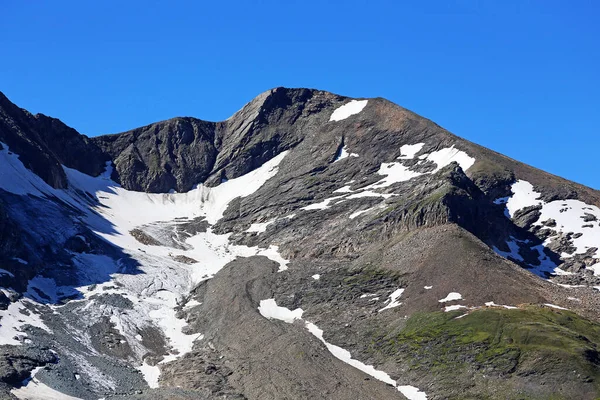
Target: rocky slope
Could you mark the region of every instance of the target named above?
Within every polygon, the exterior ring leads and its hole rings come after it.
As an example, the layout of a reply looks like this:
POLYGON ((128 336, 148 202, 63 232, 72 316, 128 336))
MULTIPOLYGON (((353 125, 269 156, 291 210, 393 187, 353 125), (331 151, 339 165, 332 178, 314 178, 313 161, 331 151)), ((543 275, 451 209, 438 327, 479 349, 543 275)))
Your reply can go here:
POLYGON ((594 399, 600 394, 598 289, 600 278, 600 193, 518 162, 457 137, 432 122, 383 99, 351 99, 318 90, 277 88, 263 93, 226 121, 208 122, 188 117, 168 120, 119 134, 88 138, 50 117, 28 114, 0 94, 0 396, 24 399, 226 399, 337 398, 352 399, 537 398, 594 399))

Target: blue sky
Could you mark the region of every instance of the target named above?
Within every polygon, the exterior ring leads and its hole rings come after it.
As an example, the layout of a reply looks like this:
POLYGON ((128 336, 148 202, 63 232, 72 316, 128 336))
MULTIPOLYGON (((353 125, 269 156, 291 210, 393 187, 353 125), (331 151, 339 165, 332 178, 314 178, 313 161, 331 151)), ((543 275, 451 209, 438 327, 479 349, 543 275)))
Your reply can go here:
POLYGON ((175 116, 189 116, 222 121, 262 91, 278 86, 318 88, 354 97, 384 97, 429 118, 458 135, 545 170, 600 189, 600 131, 600 3, 593 1, 514 0, 382 1, 195 1, 55 1, 0 1, 0 90, 21 107, 56 117, 88 136, 118 132, 175 116))

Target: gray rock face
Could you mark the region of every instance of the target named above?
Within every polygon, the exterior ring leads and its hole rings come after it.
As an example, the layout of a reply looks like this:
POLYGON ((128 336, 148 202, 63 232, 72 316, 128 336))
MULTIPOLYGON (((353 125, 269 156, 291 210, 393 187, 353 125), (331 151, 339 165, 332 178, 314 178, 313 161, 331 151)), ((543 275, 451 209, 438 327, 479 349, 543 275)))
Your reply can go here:
POLYGON ((57 120, 23 111, 0 95, 0 138, 32 172, 60 191, 26 196, 0 190, 0 311, 28 320, 15 344, 0 346, 0 397, 25 380, 33 368, 44 366, 35 379, 63 393, 83 399, 331 399, 403 399, 395 388, 339 360, 331 351, 331 344, 350 352, 352 358, 387 374, 399 385, 415 385, 431 398, 493 398, 504 392, 507 398, 542 398, 550 391, 592 398, 600 378, 600 363, 596 353, 600 300, 594 268, 600 243, 578 254, 575 241, 588 233, 561 232, 558 219, 540 220, 542 206, 528 206, 507 217, 505 203, 516 180, 530 181, 543 201, 578 199, 588 204, 580 225, 599 225, 593 206, 600 206, 599 192, 542 172, 455 136, 434 123, 383 99, 370 99, 359 113, 331 122, 332 113, 351 99, 318 90, 277 88, 261 94, 226 121, 208 122, 189 117, 167 120, 119 134, 87 138, 57 120), (519 324, 499 328, 498 340, 483 340, 489 332, 474 322, 457 336, 444 327, 494 310, 529 316, 547 312, 528 305, 554 304, 572 311, 553 309, 562 328, 539 326, 539 337, 519 324), (217 187, 251 172, 286 151, 272 176, 257 189, 231 200, 214 220, 198 211, 219 201, 217 187), (107 160, 114 164, 112 179, 129 191, 149 192, 122 209, 112 200, 124 194, 102 176, 80 190, 60 164, 94 177, 104 171, 107 160), (264 299, 274 299, 280 307, 303 310, 302 320, 291 323, 265 318, 257 308, 264 299), (548 376, 570 376, 551 382, 531 366, 558 342, 568 349, 548 376), (427 342, 432 354, 453 354, 441 363, 418 346, 417 330, 423 323, 438 336, 427 342), (264 256, 253 256, 259 251, 289 260, 285 268, 264 256), (317 325, 329 347, 307 330, 306 321, 317 325), (139 372, 160 374, 157 387, 139 372), (180 198, 167 192, 187 192, 200 183, 205 186, 180 198), (468 357, 447 350, 466 345, 468 357), (468 163, 451 155, 459 151, 474 162, 468 163), (406 157, 406 146, 419 146, 415 154, 406 157), (460 299, 441 301, 451 293, 460 293, 460 299), (386 175, 409 175, 381 183, 386 175), (143 209, 141 221, 134 220, 137 206, 143 209), (394 305, 390 296, 403 288, 394 305), (172 207, 162 215, 159 206, 172 207))
POLYGON ((202 121, 192 118, 178 118, 161 122, 120 134, 93 138, 93 142, 105 151, 113 161, 116 168, 114 177, 126 188, 132 190, 154 192, 167 192, 172 189, 182 192, 190 190, 194 185, 205 180, 211 172, 217 153, 214 144, 215 124, 202 121))
POLYGON ((20 159, 26 167, 33 171, 51 186, 55 188, 65 188, 67 184, 65 175, 60 164, 77 169, 90 175, 95 176, 102 172, 108 158, 86 137, 56 119, 45 116, 41 114, 34 115, 12 104, 0 91, 0 141, 6 144, 12 152, 20 155, 20 159))

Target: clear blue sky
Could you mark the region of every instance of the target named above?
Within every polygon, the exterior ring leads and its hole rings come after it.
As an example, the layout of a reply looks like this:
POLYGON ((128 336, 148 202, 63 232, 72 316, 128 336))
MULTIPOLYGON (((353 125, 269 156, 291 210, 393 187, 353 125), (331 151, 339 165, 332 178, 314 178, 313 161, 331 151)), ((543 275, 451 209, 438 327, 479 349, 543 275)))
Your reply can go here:
POLYGON ((600 1, 509 0, 401 1, 151 1, 0 1, 0 90, 21 107, 62 119, 65 123, 90 136, 118 132, 175 116, 189 116, 222 121, 259 93, 275 86, 318 88, 354 97, 384 97, 433 120, 458 135, 548 171, 600 189, 600 1))

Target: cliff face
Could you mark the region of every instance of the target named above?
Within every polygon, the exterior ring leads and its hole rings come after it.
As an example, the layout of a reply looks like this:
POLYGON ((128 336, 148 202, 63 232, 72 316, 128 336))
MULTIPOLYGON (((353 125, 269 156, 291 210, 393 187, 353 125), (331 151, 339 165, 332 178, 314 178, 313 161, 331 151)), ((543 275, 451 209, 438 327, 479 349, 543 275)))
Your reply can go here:
POLYGON ((496 398, 500 392, 507 398, 597 398, 600 376, 598 324, 600 253, 600 192, 540 171, 457 137, 432 122, 383 99, 350 99, 319 90, 278 88, 263 93, 226 121, 208 122, 189 117, 167 120, 119 134, 88 138, 50 117, 29 114, 0 95, 0 340, 0 394, 20 398, 35 397, 40 384, 82 400, 114 396, 144 399, 253 398, 422 398, 423 392, 430 398, 496 398), (38 366, 35 385, 16 386, 38 366))

